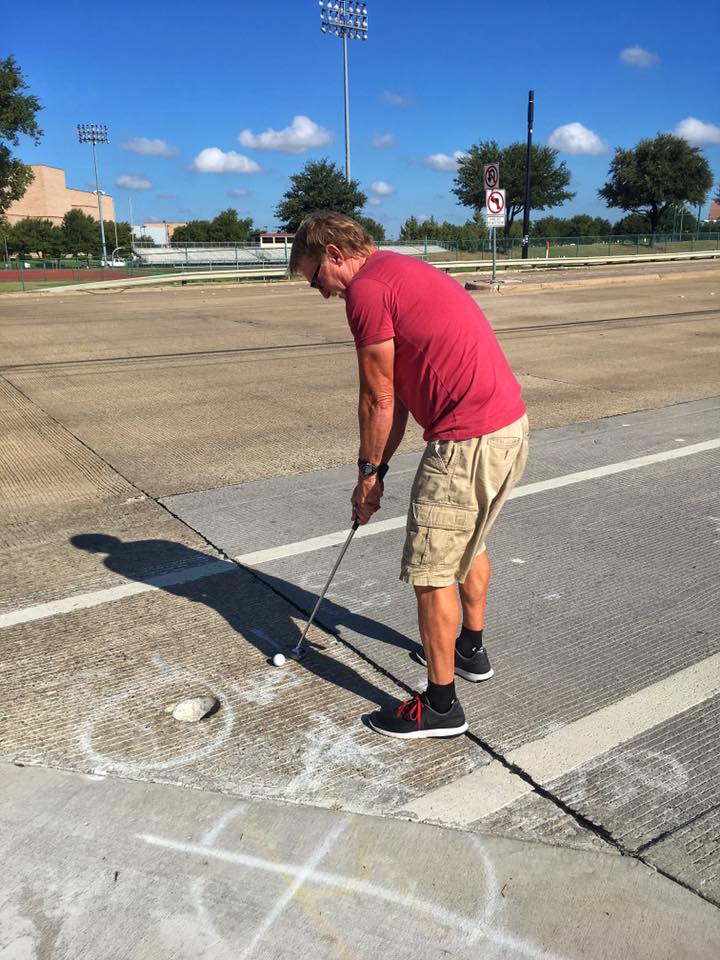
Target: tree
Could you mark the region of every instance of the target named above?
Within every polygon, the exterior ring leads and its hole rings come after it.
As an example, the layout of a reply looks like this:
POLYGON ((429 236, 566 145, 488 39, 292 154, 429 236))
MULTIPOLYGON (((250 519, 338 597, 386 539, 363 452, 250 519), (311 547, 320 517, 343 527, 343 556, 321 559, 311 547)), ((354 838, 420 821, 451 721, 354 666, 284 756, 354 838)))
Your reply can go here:
POLYGON ((360 215, 356 215, 355 218, 371 236, 375 241, 380 242, 384 241, 386 239, 385 230, 383 226, 372 218, 360 215))
MULTIPOLYGON (((253 223, 252 218, 240 219, 235 209, 229 208, 217 215, 209 225, 207 239, 212 242, 225 243, 244 243, 248 242, 253 231, 253 223)), ((174 233, 172 242, 176 242, 174 233)))
POLYGON ((594 237, 607 236, 612 233, 612 224, 604 218, 594 217, 587 214, 581 214, 568 218, 564 218, 553 216, 542 217, 533 223, 531 233, 534 237, 543 238, 566 237, 594 237))
POLYGON ((687 141, 671 134, 660 134, 653 140, 642 140, 632 149, 617 148, 610 165, 609 180, 598 192, 608 206, 643 214, 649 219, 651 233, 655 235, 661 217, 671 204, 684 202, 694 206, 702 204, 712 186, 713 178, 708 162, 700 148, 691 146, 687 141))
MULTIPOLYGON (((509 235, 515 218, 524 210, 526 145, 518 142, 501 149, 495 140, 481 142, 471 147, 467 155, 458 161, 458 171, 453 191, 462 205, 473 208, 477 215, 485 205, 485 190, 483 180, 483 167, 490 162, 498 162, 500 167, 500 186, 506 190, 507 212, 505 235, 509 235)), ((564 161, 557 162, 558 152, 550 147, 533 145, 531 158, 530 210, 541 210, 559 205, 572 198, 576 195, 567 189, 570 183, 570 173, 564 161)))
POLYGON ((541 238, 551 238, 568 236, 569 224, 568 219, 550 215, 538 219, 532 222, 530 232, 531 236, 541 238))
POLYGON ((73 209, 64 214, 62 228, 65 240, 65 252, 72 255, 84 254, 89 255, 94 254, 100 246, 99 223, 90 216, 77 209, 73 209))
POLYGON ((568 222, 568 226, 570 231, 569 236, 592 237, 609 235, 612 230, 611 222, 606 219, 598 217, 592 217, 587 214, 580 214, 572 217, 568 222))
POLYGON ((42 107, 36 97, 22 92, 28 89, 21 71, 13 56, 0 60, 0 221, 4 218, 6 212, 11 204, 22 197, 33 178, 32 170, 12 155, 8 145, 18 146, 20 134, 31 137, 37 145, 44 132, 37 126, 36 115, 42 107))
MULTIPOLYGON (((207 243, 209 240, 209 234, 211 223, 207 220, 193 220, 188 222, 185 226, 178 227, 173 231, 172 238, 172 243, 207 243)), ((146 241, 143 237, 143 243, 146 241)))
POLYGON ((16 222, 9 230, 7 241, 9 251, 23 257, 33 254, 53 256, 52 252, 56 239, 53 235, 53 225, 50 220, 39 218, 25 218, 16 222))
POLYGON ((400 229, 400 239, 408 241, 413 240, 432 240, 453 243, 460 242, 467 245, 477 244, 486 239, 488 235, 486 226, 482 218, 467 221, 461 225, 451 223, 447 221, 441 223, 433 217, 420 222, 414 217, 410 217, 402 225, 400 229))
POLYGON ((282 229, 291 232, 296 231, 304 217, 316 211, 332 211, 356 218, 367 200, 367 196, 360 190, 358 181, 352 180, 348 182, 342 172, 326 158, 318 161, 308 161, 300 173, 290 177, 291 186, 275 209, 275 216, 282 224, 282 229))
POLYGON ((650 234, 651 230, 649 219, 644 214, 636 213, 632 213, 617 221, 613 226, 612 231, 614 235, 626 236, 650 234))

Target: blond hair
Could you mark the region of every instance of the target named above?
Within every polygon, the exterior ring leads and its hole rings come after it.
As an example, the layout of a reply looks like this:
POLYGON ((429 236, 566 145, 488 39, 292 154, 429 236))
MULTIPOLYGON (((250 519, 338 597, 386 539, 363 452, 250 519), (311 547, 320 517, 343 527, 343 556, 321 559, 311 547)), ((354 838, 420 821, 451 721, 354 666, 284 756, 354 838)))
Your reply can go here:
POLYGON ((289 267, 289 274, 297 273, 300 259, 307 258, 319 263, 322 259, 329 244, 333 244, 349 257, 362 256, 370 253, 374 246, 374 240, 361 224, 349 217, 335 212, 316 212, 305 217, 298 228, 293 241, 289 267))

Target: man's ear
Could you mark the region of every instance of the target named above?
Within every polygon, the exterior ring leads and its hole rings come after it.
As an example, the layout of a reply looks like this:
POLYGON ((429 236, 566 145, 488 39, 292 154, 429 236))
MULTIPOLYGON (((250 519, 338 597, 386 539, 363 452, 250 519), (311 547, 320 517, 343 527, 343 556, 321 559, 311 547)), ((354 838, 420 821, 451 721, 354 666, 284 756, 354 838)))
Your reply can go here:
POLYGON ((346 258, 344 254, 340 248, 333 244, 328 244, 325 249, 326 258, 338 266, 344 262, 346 258))

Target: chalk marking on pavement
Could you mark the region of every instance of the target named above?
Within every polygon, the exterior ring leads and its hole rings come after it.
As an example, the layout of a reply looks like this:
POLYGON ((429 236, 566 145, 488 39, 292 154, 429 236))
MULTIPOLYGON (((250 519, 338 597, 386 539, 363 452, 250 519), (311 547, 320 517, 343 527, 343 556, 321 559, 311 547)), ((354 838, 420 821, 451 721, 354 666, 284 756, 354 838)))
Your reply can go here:
POLYGON ((111 772, 130 777, 181 767, 211 755, 222 747, 233 733, 236 717, 232 702, 221 686, 191 672, 173 667, 160 656, 155 656, 152 661, 154 666, 163 673, 160 677, 133 684, 129 689, 106 700, 99 709, 92 713, 78 733, 78 743, 85 756, 103 773, 111 772), (164 686, 171 683, 176 691, 178 683, 184 681, 207 691, 212 691, 223 706, 219 726, 200 747, 186 751, 164 760, 133 760, 102 753, 94 746, 96 727, 110 716, 114 717, 114 729, 118 726, 117 716, 123 716, 123 712, 116 708, 136 697, 145 700, 150 696, 157 696, 164 686))
MULTIPOLYGON (((584 764, 720 693, 720 654, 716 654, 685 669, 566 725, 558 730, 509 752, 506 759, 526 772, 538 783, 543 785, 578 768, 584 764)), ((449 784, 432 791, 408 804, 405 808, 423 819, 466 825, 489 815, 531 792, 534 788, 494 759, 487 765, 449 784)))
POLYGON ((244 957, 249 957, 281 914, 294 898, 296 894, 311 875, 315 869, 332 849, 346 828, 347 822, 340 822, 325 838, 316 850, 299 870, 292 882, 276 901, 258 928, 252 940, 243 954, 244 957))
MULTIPOLYGON (((233 562, 209 559, 208 563, 150 578, 145 582, 132 582, 51 602, 24 607, 0 615, 0 629, 100 605, 109 602, 183 583, 187 583, 238 569, 233 562)), ((515 499, 625 472, 660 463, 683 458, 720 448, 720 437, 686 446, 566 475, 520 486, 511 492, 509 499, 515 499)), ((311 552, 344 543, 347 537, 347 529, 337 532, 237 556, 234 561, 245 566, 256 566, 276 560, 311 552)), ((358 529, 356 539, 380 534, 404 527, 407 519, 403 516, 374 522, 358 529)))
POLYGON ((473 942, 482 937, 513 950, 517 954, 536 960, 560 960, 559 955, 551 951, 535 946, 522 938, 494 928, 481 918, 470 919, 441 906, 372 882, 341 874, 302 865, 274 861, 251 855, 195 843, 175 841, 150 834, 138 834, 137 838, 153 846, 200 857, 204 860, 211 858, 224 862, 264 871, 272 874, 301 879, 303 884, 324 887, 343 893, 368 897, 388 902, 429 917, 446 928, 457 930, 473 942))

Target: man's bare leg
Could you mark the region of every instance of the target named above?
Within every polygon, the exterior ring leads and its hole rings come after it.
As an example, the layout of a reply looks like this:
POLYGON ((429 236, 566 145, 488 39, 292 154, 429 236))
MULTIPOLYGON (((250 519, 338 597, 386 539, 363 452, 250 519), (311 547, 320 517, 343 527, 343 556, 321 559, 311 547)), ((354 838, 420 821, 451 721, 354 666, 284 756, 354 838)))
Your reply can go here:
POLYGON ((418 620, 421 640, 427 662, 429 679, 432 683, 445 685, 454 682, 454 665, 455 643, 460 623, 460 612, 456 587, 452 585, 444 587, 433 587, 415 586, 418 609, 418 620))
POLYGON ((464 583, 459 585, 463 616, 462 624, 467 629, 473 631, 479 631, 483 629, 488 590, 491 574, 491 566, 487 550, 477 555, 464 583))

